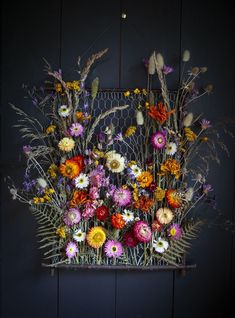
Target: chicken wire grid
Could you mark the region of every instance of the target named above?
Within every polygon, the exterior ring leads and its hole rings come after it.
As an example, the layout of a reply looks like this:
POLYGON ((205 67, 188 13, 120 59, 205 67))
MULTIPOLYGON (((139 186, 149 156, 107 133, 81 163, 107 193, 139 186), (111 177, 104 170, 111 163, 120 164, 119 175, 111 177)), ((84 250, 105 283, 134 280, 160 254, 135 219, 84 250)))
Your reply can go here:
MULTIPOLYGON (((142 94, 128 96, 127 98, 124 94, 125 90, 103 90, 98 92, 94 101, 93 110, 93 117, 94 121, 99 115, 116 107, 128 105, 127 108, 118 110, 102 119, 96 127, 92 138, 88 145, 88 149, 95 149, 99 143, 99 137, 100 132, 105 133, 109 128, 112 132, 112 136, 116 136, 121 133, 125 132, 128 127, 133 126, 137 126, 134 138, 130 138, 126 141, 121 139, 116 142, 112 142, 112 137, 109 146, 109 150, 114 150, 129 160, 135 160, 142 163, 148 159, 143 156, 143 150, 146 146, 148 142, 146 139, 146 129, 153 129, 150 125, 150 121, 144 125, 138 126, 136 120, 136 114, 138 106, 141 106, 143 111, 146 99, 146 96, 142 94)), ((186 264, 185 255, 179 260, 179 264, 175 266, 169 264, 164 260, 152 258, 147 265, 144 261, 144 246, 139 246, 134 257, 133 253, 129 247, 127 254, 114 262, 110 259, 106 257, 98 266, 97 263, 96 254, 85 259, 77 259, 71 260, 69 264, 58 264, 59 260, 56 256, 49 266, 54 268, 81 269, 104 269, 137 270, 178 270, 184 274, 186 270, 194 269, 197 266, 193 264, 186 264)), ((126 178, 125 174, 116 175, 111 173, 109 176, 112 183, 121 186, 126 178)), ((91 96, 89 95, 80 99, 79 106, 84 107, 84 104, 89 104, 91 96)), ((160 91, 154 91, 154 96, 157 101, 161 99, 161 95, 160 91)), ((172 91, 169 96, 171 104, 174 102, 176 94, 172 91)), ((42 266, 48 266, 46 263, 42 266)), ((104 148, 108 145, 105 143, 104 148)))

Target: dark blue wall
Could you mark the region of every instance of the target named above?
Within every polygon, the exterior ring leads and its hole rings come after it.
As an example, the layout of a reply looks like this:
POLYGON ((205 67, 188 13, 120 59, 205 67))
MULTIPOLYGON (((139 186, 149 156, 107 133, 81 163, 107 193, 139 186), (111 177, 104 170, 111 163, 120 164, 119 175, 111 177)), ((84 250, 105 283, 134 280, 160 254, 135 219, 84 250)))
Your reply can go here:
MULTIPOLYGON (((189 49, 193 55, 191 65, 208 66, 208 71, 203 80, 213 82, 215 89, 214 95, 205 98, 195 106, 195 112, 204 112, 213 122, 224 116, 235 117, 234 92, 234 59, 235 53, 233 32, 235 25, 232 7, 215 1, 165 0, 146 0, 142 2, 113 0, 86 1, 72 0, 9 1, 5 0, 2 6, 2 84, 1 88, 2 150, 1 173, 3 177, 11 175, 20 181, 23 174, 23 162, 19 156, 22 142, 12 126, 16 120, 15 114, 11 111, 8 101, 25 108, 29 113, 34 114, 34 108, 23 99, 22 83, 40 85, 45 79, 42 57, 46 58, 55 68, 62 67, 66 76, 75 77, 74 70, 77 56, 81 54, 84 59, 92 53, 109 46, 109 51, 105 59, 92 71, 91 78, 99 75, 102 88, 109 88, 145 86, 145 76, 141 61, 143 57, 148 57, 155 48, 163 53, 167 64, 175 66, 175 72, 170 79, 170 88, 175 89, 180 71, 176 63, 183 49, 189 49), (128 19, 120 20, 120 12, 126 12, 128 19)), ((50 276, 50 271, 40 266, 41 261, 35 236, 36 225, 26 207, 11 199, 3 182, 1 197, 2 204, 1 233, 1 275, 2 317, 50 318, 84 317, 117 318, 188 317, 195 318, 225 317, 231 302, 230 296, 234 285, 234 247, 232 233, 220 227, 206 228, 194 245, 190 258, 199 266, 182 278, 175 272, 160 272, 70 271, 61 270, 50 276)), ((234 141, 227 138, 231 151, 230 159, 223 155, 220 166, 213 165, 210 176, 211 183, 213 183, 218 204, 226 219, 234 216, 234 141)), ((213 217, 213 211, 208 215, 213 217)))

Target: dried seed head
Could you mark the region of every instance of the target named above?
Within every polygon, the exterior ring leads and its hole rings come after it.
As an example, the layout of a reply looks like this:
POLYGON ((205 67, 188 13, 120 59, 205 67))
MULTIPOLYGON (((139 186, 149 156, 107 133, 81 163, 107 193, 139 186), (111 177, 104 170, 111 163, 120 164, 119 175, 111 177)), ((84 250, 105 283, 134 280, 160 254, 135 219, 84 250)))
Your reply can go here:
POLYGON ((199 67, 193 67, 191 71, 191 72, 193 75, 197 75, 200 71, 199 67))
POLYGON ((190 51, 189 50, 185 50, 182 55, 182 61, 184 62, 188 62, 190 59, 190 51))
POLYGON ((190 127, 192 123, 193 119, 193 112, 192 114, 191 112, 187 114, 183 120, 183 126, 186 127, 190 127))
POLYGON ((200 70, 201 73, 203 73, 207 72, 207 67, 201 67, 200 70))
POLYGON ((208 94, 212 92, 213 90, 213 85, 212 84, 208 84, 205 88, 205 90, 208 94))
POLYGON ((142 111, 138 110, 137 109, 136 116, 136 121, 138 126, 139 124, 139 126, 144 124, 144 119, 142 111))
POLYGON ((157 53, 156 58, 157 63, 161 70, 164 66, 164 60, 163 56, 159 53, 157 53))
POLYGON ((98 92, 99 82, 99 78, 97 77, 92 81, 91 94, 93 101, 96 97, 98 92))
POLYGON ((155 59, 155 52, 152 52, 154 53, 150 56, 149 61, 148 68, 148 72, 150 75, 154 75, 156 69, 155 64, 154 57, 155 59))
POLYGON ((187 201, 191 201, 193 197, 194 193, 194 189, 191 187, 189 187, 185 193, 185 198, 187 201))

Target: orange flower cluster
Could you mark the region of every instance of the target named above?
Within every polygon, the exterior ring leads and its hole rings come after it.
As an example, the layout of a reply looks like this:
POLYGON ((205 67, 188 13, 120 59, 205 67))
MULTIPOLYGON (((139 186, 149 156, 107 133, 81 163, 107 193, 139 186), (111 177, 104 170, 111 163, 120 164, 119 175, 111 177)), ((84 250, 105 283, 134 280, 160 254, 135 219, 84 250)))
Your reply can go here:
POLYGON ((81 122, 86 120, 90 120, 91 119, 91 115, 86 115, 82 112, 81 111, 77 111, 76 114, 77 120, 81 122))
POLYGON ((70 207, 73 208, 80 205, 87 203, 89 201, 87 192, 83 190, 76 190, 75 192, 74 190, 73 196, 70 202, 70 207))
POLYGON ((133 208, 139 209, 143 212, 146 213, 150 212, 150 211, 153 206, 154 202, 154 200, 146 196, 140 196, 137 201, 135 201, 133 205, 135 207, 133 208))
POLYGON ((180 169, 180 165, 178 161, 174 159, 167 159, 162 165, 161 163, 160 169, 160 173, 158 174, 163 175, 168 174, 168 173, 175 176, 177 180, 180 177, 181 173, 180 169))
POLYGON ((168 189, 166 192, 166 200, 170 207, 173 208, 178 208, 182 205, 182 201, 177 190, 173 189, 168 189))
POLYGON ((153 177, 151 173, 147 171, 143 171, 137 178, 137 180, 142 188, 145 188, 150 186, 153 181, 153 177))
POLYGON ((113 214, 111 218, 111 222, 112 226, 116 229, 121 229, 125 226, 125 222, 123 218, 122 214, 118 213, 114 213, 116 214, 113 214))
POLYGON ((81 172, 83 170, 84 166, 84 160, 83 156, 78 155, 70 159, 68 159, 63 163, 60 165, 59 170, 61 174, 65 177, 67 177, 70 179, 76 178, 81 172))
POLYGON ((149 110, 148 115, 152 118, 157 121, 162 125, 168 118, 171 114, 175 112, 175 109, 171 110, 172 111, 167 112, 166 106, 161 102, 160 101, 157 105, 149 107, 150 111, 149 110))

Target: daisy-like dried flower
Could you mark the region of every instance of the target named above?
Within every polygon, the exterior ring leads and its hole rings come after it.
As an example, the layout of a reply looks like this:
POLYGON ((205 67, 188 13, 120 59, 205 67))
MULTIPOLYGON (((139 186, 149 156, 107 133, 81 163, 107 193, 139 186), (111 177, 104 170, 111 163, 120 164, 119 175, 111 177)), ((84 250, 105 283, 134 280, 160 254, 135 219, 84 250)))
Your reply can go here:
POLYGON ((173 212, 168 208, 166 207, 162 207, 164 208, 159 208, 156 213, 156 217, 158 221, 162 224, 169 224, 172 220, 174 216, 173 212))
POLYGON ((94 226, 96 227, 91 228, 87 235, 87 241, 90 246, 96 249, 101 247, 104 243, 106 239, 106 234, 103 228, 99 226, 94 226))

